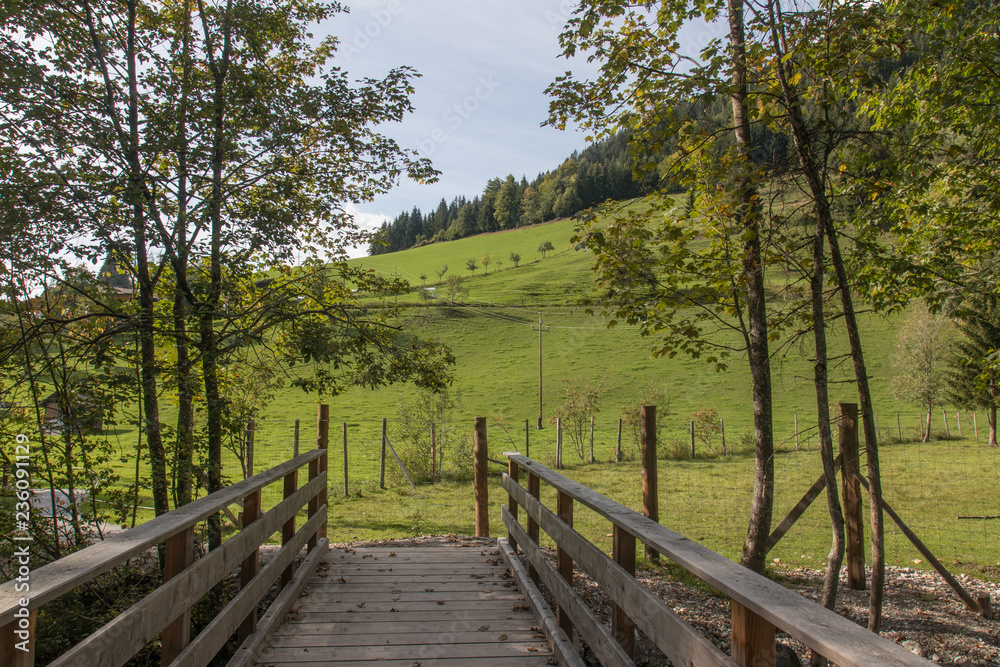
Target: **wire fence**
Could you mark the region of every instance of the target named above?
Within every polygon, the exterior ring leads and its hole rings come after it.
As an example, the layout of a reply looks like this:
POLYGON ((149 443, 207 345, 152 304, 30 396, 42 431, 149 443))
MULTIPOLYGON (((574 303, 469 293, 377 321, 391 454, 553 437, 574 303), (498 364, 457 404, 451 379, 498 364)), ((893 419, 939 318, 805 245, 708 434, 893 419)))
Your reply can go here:
MULTIPOLYGON (((1000 576, 1000 449, 988 446, 985 414, 952 413, 932 415, 930 442, 922 442, 928 415, 892 412, 878 414, 883 497, 944 564, 964 570, 1000 576)), ((753 421, 726 419, 715 432, 695 434, 692 458, 691 419, 669 413, 658 420, 659 491, 662 523, 669 526, 681 515, 687 536, 736 559, 742 547, 753 489, 753 421)), ((410 486, 403 466, 418 487, 436 480, 471 480, 473 418, 462 416, 435 431, 434 465, 429 464, 431 428, 404 428, 395 418, 386 420, 387 445, 383 460, 383 419, 340 420, 333 414, 329 430, 328 481, 331 501, 410 486)), ((775 419, 775 526, 822 474, 816 427, 804 413, 775 419)), ((304 416, 298 420, 269 418, 254 425, 246 440, 252 439, 252 472, 264 471, 316 446, 316 417, 304 416)), ((637 509, 639 438, 637 427, 599 414, 593 421, 593 459, 600 464, 619 460, 619 447, 624 470, 633 465, 634 480, 597 490, 637 509)), ((551 467, 556 466, 559 434, 553 424, 537 430, 537 418, 492 420, 488 425, 491 468, 501 470, 504 452, 516 450, 551 467)), ((815 538, 830 534, 825 499, 822 494, 775 550, 775 557, 821 568, 826 556, 815 538)), ((591 429, 589 421, 574 436, 569 425, 562 430, 562 457, 570 476, 586 476, 591 456, 591 429)), ((923 565, 921 557, 898 528, 886 519, 886 561, 898 565, 923 565)), ((455 507, 427 492, 410 497, 413 517, 467 512, 470 531, 474 519, 471 494, 466 507, 455 507)), ((245 447, 227 447, 223 462, 229 484, 242 478, 249 451, 245 447)), ((264 510, 281 502, 282 490, 280 482, 263 491, 264 510)), ((491 502, 498 514, 503 494, 494 492, 491 502)), ((230 521, 237 522, 239 507, 232 507, 230 521)), ((865 453, 861 456, 862 474, 867 475, 865 453)), ((836 448, 837 421, 832 424, 836 448)))

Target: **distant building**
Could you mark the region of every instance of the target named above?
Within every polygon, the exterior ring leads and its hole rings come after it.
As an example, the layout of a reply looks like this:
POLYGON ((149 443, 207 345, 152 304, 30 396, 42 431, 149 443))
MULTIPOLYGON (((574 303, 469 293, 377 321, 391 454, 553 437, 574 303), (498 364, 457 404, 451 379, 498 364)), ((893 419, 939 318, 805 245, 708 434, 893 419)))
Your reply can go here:
POLYGON ((62 433, 67 428, 76 433, 82 434, 103 432, 103 415, 100 406, 96 404, 93 398, 82 394, 77 394, 69 405, 65 405, 57 393, 52 393, 38 403, 43 410, 43 427, 49 434, 62 433))

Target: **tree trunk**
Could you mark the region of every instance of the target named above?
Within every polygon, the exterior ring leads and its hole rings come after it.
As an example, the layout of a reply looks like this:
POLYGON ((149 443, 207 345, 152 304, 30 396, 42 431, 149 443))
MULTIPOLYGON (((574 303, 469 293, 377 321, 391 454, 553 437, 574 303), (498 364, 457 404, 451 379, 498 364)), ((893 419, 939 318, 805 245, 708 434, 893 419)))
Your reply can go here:
POLYGON ((931 425, 932 421, 933 405, 927 405, 927 411, 926 428, 923 435, 922 442, 929 443, 931 438, 931 425))
POLYGON ((998 447, 997 434, 997 407, 994 405, 989 407, 988 416, 989 434, 988 441, 988 445, 992 447, 998 447))
POLYGON ((858 327, 845 265, 842 257, 836 232, 832 225, 827 226, 827 235, 831 250, 831 256, 839 284, 845 320, 856 376, 865 442, 866 461, 868 469, 871 515, 871 549, 872 567, 868 629, 876 633, 880 632, 885 578, 884 534, 881 480, 877 438, 871 396, 858 327))
MULTIPOLYGON (((766 543, 769 536, 773 509, 773 486, 774 482, 772 404, 764 281, 759 219, 756 209, 757 192, 749 177, 741 175, 737 186, 740 204, 739 217, 744 231, 743 270, 747 293, 747 315, 748 323, 747 342, 754 408, 755 454, 754 489, 749 523, 741 560, 743 565, 757 572, 763 572, 766 558, 766 543)), ((731 99, 737 147, 743 157, 739 169, 747 169, 751 164, 751 135, 748 110, 748 93, 743 0, 729 0, 729 20, 733 91, 731 99)))

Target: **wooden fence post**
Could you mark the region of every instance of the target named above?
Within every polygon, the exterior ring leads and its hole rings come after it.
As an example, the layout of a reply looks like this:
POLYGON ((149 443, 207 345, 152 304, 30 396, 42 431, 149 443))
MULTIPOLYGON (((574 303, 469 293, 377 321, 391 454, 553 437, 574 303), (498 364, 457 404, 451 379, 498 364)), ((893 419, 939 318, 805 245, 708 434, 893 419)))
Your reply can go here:
POLYGON ((590 423, 590 442, 589 463, 595 463, 594 448, 594 440, 595 418, 592 414, 591 416, 590 423))
POLYGON ((795 451, 798 451, 799 447, 799 435, 797 421, 797 413, 793 413, 793 417, 795 444, 795 451))
MULTIPOLYGON (((616 525, 613 528, 613 544, 612 551, 615 562, 633 576, 635 575, 636 557, 636 537, 616 525)), ((635 624, 623 610, 613 603, 612 608, 612 635, 629 657, 635 659, 635 624)))
POLYGON ((436 437, 436 424, 432 421, 430 425, 431 455, 431 471, 432 483, 436 483, 437 479, 437 465, 436 460, 437 460, 436 437))
POLYGON ((977 413, 975 411, 973 415, 973 420, 975 436, 977 443, 979 442, 978 429, 977 417, 977 413))
POLYGON ((942 412, 943 420, 945 426, 946 432, 946 437, 950 439, 950 430, 947 417, 947 412, 943 408, 942 412))
POLYGON ((530 458, 530 427, 529 429, 530 420, 525 419, 525 456, 530 458))
MULTIPOLYGON (((556 556, 558 572, 569 585, 573 587, 573 561, 571 556, 557 543, 556 556)), ((556 513, 560 519, 569 526, 573 527, 573 499, 562 491, 557 489, 557 509, 556 513)), ((573 624, 565 610, 557 604, 556 614, 558 623, 569 639, 573 642, 573 624)))
POLYGON ((881 442, 882 438, 879 424, 878 413, 873 413, 873 415, 876 427, 876 433, 878 441, 881 442))
POLYGON ((253 477, 254 463, 255 427, 255 423, 253 419, 248 420, 245 436, 246 462, 246 478, 253 477))
MULTIPOLYGON (((298 487, 298 470, 296 469, 288 473, 283 480, 283 498, 287 498, 294 494, 298 487)), ((291 516, 282 526, 282 545, 286 544, 294 537, 296 530, 295 528, 296 520, 295 516, 291 516)), ((294 573, 293 564, 289 564, 282 573, 281 578, 281 587, 283 588, 291 582, 294 573)))
POLYGON ((900 415, 898 411, 897 411, 896 415, 897 419, 897 428, 899 441, 902 442, 902 435, 901 428, 900 415))
POLYGON ((618 418, 617 440, 616 453, 615 455, 616 461, 621 462, 623 459, 622 449, 621 445, 622 441, 622 432, 623 422, 622 418, 618 418))
MULTIPOLYGON (((517 462, 512 459, 508 459, 508 476, 515 482, 519 482, 519 466, 517 462)), ((509 495, 508 500, 508 509, 515 522, 518 521, 519 507, 513 495, 509 495)), ((508 530, 508 541, 515 552, 517 551, 517 543, 513 535, 508 530)))
MULTIPOLYGON (((656 522, 659 522, 658 511, 658 488, 656 454, 657 443, 656 438, 656 406, 641 406, 640 411, 640 436, 642 468, 643 511, 645 516, 656 522)), ((657 560, 660 554, 646 544, 645 549, 645 556, 651 560, 657 560)))
MULTIPOLYGON (((540 478, 532 472, 528 472, 528 493, 538 501, 540 498, 540 478)), ((537 546, 539 539, 539 525, 535 519, 530 516, 528 518, 527 533, 532 542, 537 546)), ((537 587, 539 581, 539 575, 537 571, 530 563, 528 569, 529 576, 537 587)))
POLYGON ((720 429, 721 443, 722 453, 724 457, 726 454, 726 446, 725 431, 724 418, 720 418, 720 429))
POLYGON ((960 411, 956 413, 956 420, 957 424, 958 436, 960 438, 962 438, 961 415, 960 411))
POLYGON ((296 418, 294 429, 293 452, 293 458, 299 456, 300 434, 300 420, 296 418))
POLYGON ((563 467, 562 457, 563 449, 561 418, 557 418, 557 432, 556 455, 556 469, 562 469, 563 467))
POLYGON ((775 634, 775 628, 771 623, 745 607, 735 600, 731 600, 731 646, 733 660, 742 667, 756 667, 760 665, 775 665, 776 661, 775 634))
POLYGON ((842 493, 844 500, 846 551, 845 555, 848 569, 848 586, 854 590, 866 590, 866 580, 863 541, 863 510, 860 492, 859 467, 858 414, 858 404, 838 403, 840 424, 839 431, 839 446, 843 458, 842 477, 842 493))
POLYGON ((387 418, 382 419, 381 439, 380 462, 380 466, 379 485, 380 489, 385 489, 385 476, 386 454, 387 426, 387 418))
MULTIPOLYGON (((179 532, 166 540, 165 547, 165 565, 164 580, 168 581, 179 574, 194 562, 194 526, 179 532)), ((163 664, 168 664, 176 658, 190 642, 190 622, 191 618, 190 607, 186 609, 162 631, 161 660, 163 664)))
POLYGON ((475 497, 475 528, 477 537, 489 537, 488 480, 488 449, 486 425, 486 418, 479 417, 475 419, 474 444, 474 475, 475 497))
MULTIPOLYGON (((261 490, 258 489, 243 498, 242 526, 244 530, 261 516, 261 490)), ((260 550, 258 546, 242 562, 240 573, 240 583, 241 589, 245 588, 258 573, 260 563, 259 554, 260 550)), ((240 644, 252 633, 257 629, 257 609, 256 605, 239 626, 238 635, 238 640, 240 644)))
POLYGON ((342 423, 343 449, 343 463, 344 485, 344 496, 349 497, 349 470, 348 447, 348 424, 346 421, 342 423))
POLYGON ((694 420, 691 420, 689 429, 690 433, 690 443, 691 457, 693 460, 696 456, 695 429, 695 424, 694 420))

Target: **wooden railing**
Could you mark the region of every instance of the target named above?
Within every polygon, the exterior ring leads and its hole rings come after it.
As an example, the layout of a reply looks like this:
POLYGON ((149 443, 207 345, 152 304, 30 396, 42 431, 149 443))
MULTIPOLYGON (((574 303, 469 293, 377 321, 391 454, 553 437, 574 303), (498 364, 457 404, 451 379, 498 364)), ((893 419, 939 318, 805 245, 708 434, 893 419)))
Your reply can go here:
POLYGON ((842 667, 926 665, 931 663, 811 601, 560 474, 518 453, 506 453, 510 473, 503 476, 503 486, 509 496, 509 505, 501 511, 509 536, 502 544, 509 561, 519 545, 530 564, 523 587, 533 588, 541 579, 556 601, 556 615, 542 611, 543 624, 564 664, 579 664, 571 643, 575 627, 603 665, 633 665, 637 627, 676 665, 762 666, 775 664, 775 630, 783 631, 842 667), (634 578, 637 539, 731 598, 731 657, 722 652, 634 578), (613 556, 608 556, 573 529, 573 504, 575 500, 611 522, 613 529, 613 556), (609 631, 571 587, 574 563, 587 572, 613 602, 612 623, 609 631), (538 547, 539 527, 556 543, 556 566, 552 566, 538 547), (540 502, 540 481, 544 481, 556 490, 555 513, 540 502), (520 473, 528 473, 528 489, 519 484, 520 473), (519 507, 527 516, 526 528, 519 523, 519 507))
POLYGON ((327 549, 327 406, 320 406, 318 447, 266 471, 30 572, 30 593, 21 592, 15 579, 0 585, 0 665, 32 665, 35 617, 40 607, 159 544, 165 544, 165 573, 162 585, 49 664, 112 667, 122 665, 160 634, 162 643, 161 664, 186 667, 207 665, 235 632, 241 644, 229 665, 251 664, 299 594, 306 577, 327 549), (243 529, 207 555, 195 560, 194 533, 196 524, 236 502, 243 502, 243 529), (190 639, 190 614, 191 606, 239 566, 241 573, 241 590, 194 639, 190 639), (261 512, 262 489, 279 480, 283 482, 283 500, 266 513, 261 512), (261 569, 259 547, 278 531, 282 533, 282 547, 261 569), (283 588, 259 620, 258 605, 279 577, 283 588), (296 531, 296 514, 308 507, 308 520, 296 531), (298 568, 294 568, 294 559, 305 546, 310 550, 298 568), (308 465, 308 480, 299 488, 299 469, 308 465), (29 641, 16 648, 22 637, 29 641))

